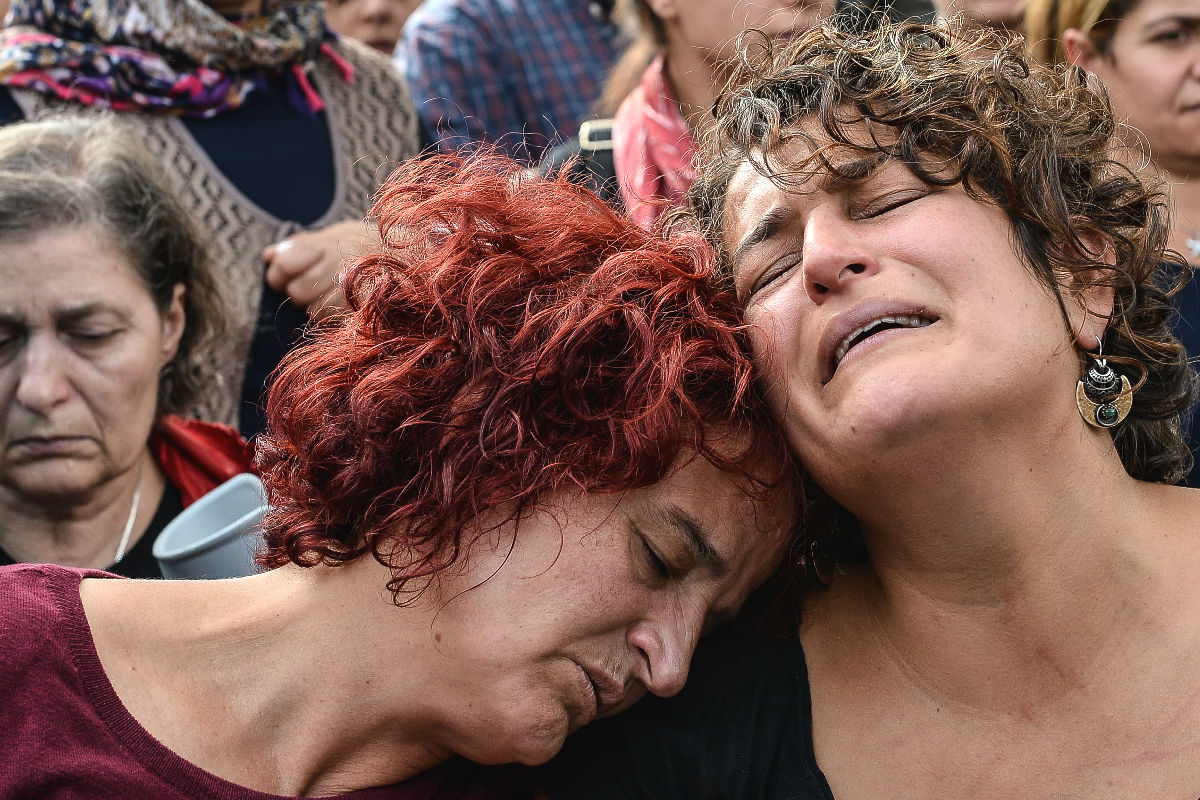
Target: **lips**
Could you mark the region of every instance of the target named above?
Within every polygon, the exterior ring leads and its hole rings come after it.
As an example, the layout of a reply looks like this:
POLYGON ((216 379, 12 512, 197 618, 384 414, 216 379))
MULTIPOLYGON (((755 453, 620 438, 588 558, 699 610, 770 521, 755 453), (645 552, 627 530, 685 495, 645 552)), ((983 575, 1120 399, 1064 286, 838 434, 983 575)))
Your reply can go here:
POLYGON ((600 717, 612 713, 621 706, 625 698, 625 692, 623 683, 610 676, 601 670, 580 665, 580 668, 586 676, 591 686, 596 702, 596 716, 600 717))
POLYGON ((9 448, 13 449, 31 456, 47 456, 66 455, 75 453, 86 441, 85 437, 67 436, 50 436, 46 437, 25 437, 10 441, 9 448))
POLYGON ((852 349, 875 335, 889 330, 902 329, 917 329, 926 327, 938 321, 939 317, 922 306, 890 299, 880 299, 865 302, 844 313, 833 318, 821 337, 819 357, 822 368, 821 381, 823 386, 830 381, 842 361, 852 349))

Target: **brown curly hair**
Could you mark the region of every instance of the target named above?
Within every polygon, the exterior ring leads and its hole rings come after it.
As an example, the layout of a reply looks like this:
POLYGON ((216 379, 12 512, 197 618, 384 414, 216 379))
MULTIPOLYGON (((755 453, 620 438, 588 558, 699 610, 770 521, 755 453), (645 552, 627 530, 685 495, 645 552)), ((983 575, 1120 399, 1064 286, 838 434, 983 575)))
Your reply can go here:
POLYGON ((1170 296, 1189 275, 1183 257, 1164 251, 1170 229, 1162 186, 1144 181, 1110 156, 1115 125, 1104 89, 1076 68, 1049 68, 1026 60, 1021 44, 986 30, 966 30, 953 24, 886 24, 866 32, 853 17, 837 16, 780 49, 752 35, 741 40, 738 71, 715 107, 716 129, 702 150, 703 173, 690 192, 688 217, 716 247, 722 248, 728 186, 736 171, 747 162, 782 187, 815 170, 842 175, 828 154, 835 149, 900 160, 931 186, 961 184, 974 197, 1002 208, 1012 223, 1016 245, 1028 267, 1056 294, 1067 318, 1059 281, 1068 275, 1112 285, 1116 302, 1102 346, 1105 356, 1140 373, 1129 418, 1111 431, 1126 472, 1141 480, 1171 483, 1183 476, 1192 458, 1180 434, 1180 417, 1193 398, 1195 378, 1182 347, 1169 330, 1170 296), (813 150, 803 163, 782 167, 770 156, 797 139, 813 150), (1084 241, 1098 233, 1110 240, 1117 256, 1113 266, 1090 252, 1084 241), (864 125, 871 143, 863 145, 864 125))

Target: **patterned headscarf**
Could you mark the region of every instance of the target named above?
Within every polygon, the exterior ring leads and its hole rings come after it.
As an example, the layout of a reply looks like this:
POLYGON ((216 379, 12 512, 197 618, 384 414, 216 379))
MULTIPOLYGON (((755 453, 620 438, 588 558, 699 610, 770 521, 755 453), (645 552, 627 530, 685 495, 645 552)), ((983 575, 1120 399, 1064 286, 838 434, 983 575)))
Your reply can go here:
POLYGON ((32 89, 64 100, 121 111, 142 110, 206 118, 240 106, 268 74, 290 75, 289 93, 296 107, 315 112, 325 107, 309 81, 308 71, 319 54, 334 60, 345 80, 353 81, 353 70, 328 43, 335 37, 325 23, 324 4, 316 0, 264 2, 264 13, 236 22, 228 20, 201 0, 12 0, 8 26, 0 32, 0 84, 32 89))

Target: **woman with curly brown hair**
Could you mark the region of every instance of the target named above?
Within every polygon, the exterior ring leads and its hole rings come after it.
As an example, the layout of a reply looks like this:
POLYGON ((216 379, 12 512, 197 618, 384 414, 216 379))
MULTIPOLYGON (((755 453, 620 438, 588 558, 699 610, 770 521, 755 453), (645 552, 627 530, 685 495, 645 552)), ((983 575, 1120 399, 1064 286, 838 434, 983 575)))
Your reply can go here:
POLYGON ((790 540, 800 494, 785 442, 752 380, 748 338, 731 297, 708 288, 709 250, 699 238, 669 242, 649 236, 577 186, 520 177, 516 165, 439 159, 400 167, 376 203, 384 248, 352 265, 344 286, 352 313, 324 326, 286 362, 271 391, 269 433, 258 444, 259 465, 275 511, 267 523, 266 574, 224 581, 124 581, 93 571, 37 566, 0 568, 0 683, 6 690, 0 713, 0 796, 261 798, 272 795, 479 799, 516 795, 509 775, 488 775, 464 761, 541 763, 556 752, 569 731, 631 705, 642 693, 672 694, 682 686, 697 638, 707 626, 735 613, 749 592, 773 571, 790 540))
POLYGON ((911 25, 849 34, 829 25, 778 51, 758 50, 717 106, 717 129, 691 197, 698 225, 723 254, 724 278, 741 297, 768 398, 801 461, 829 498, 838 525, 812 526, 807 561, 812 579, 794 640, 771 643, 744 636, 702 647, 685 693, 582 732, 544 778, 551 797, 932 799, 991 798, 1194 798, 1200 787, 1200 622, 1200 493, 1171 485, 1190 460, 1178 430, 1195 378, 1168 327, 1170 276, 1162 265, 1169 228, 1162 193, 1110 159, 1113 121, 1099 85, 1026 63, 1019 46, 990 34, 911 25))

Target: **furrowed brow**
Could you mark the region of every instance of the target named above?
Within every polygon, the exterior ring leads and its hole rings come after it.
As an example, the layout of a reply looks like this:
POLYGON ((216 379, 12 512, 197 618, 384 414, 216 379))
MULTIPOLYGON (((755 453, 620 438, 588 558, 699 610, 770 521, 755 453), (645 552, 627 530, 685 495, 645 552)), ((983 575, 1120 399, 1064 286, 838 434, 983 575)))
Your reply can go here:
POLYGON ((740 261, 748 251, 777 235, 793 217, 794 213, 791 209, 785 206, 774 206, 767 212, 746 237, 738 244, 730 258, 731 267, 735 271, 740 261))
MULTIPOLYGON (((871 178, 892 159, 882 153, 869 153, 858 158, 846 160, 834 165, 835 171, 827 172, 819 182, 820 191, 832 193, 871 178)), ((749 233, 737 245, 730 257, 731 268, 735 272, 741 260, 748 251, 777 235, 794 217, 795 211, 785 205, 777 205, 769 209, 749 233)))
POLYGON ((667 511, 666 515, 668 523, 682 534, 683 540, 693 558, 715 576, 719 578, 728 572, 728 564, 712 543, 712 539, 702 524, 692 515, 678 506, 671 506, 667 511))

